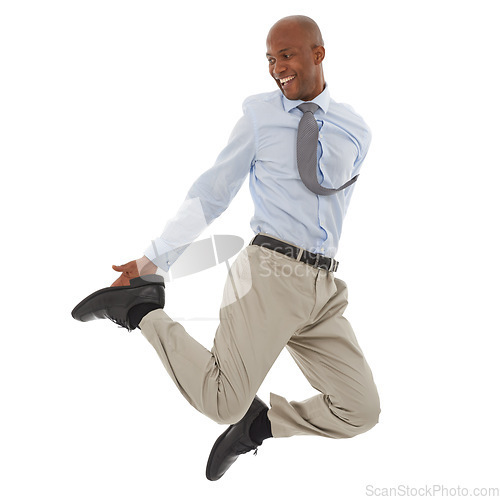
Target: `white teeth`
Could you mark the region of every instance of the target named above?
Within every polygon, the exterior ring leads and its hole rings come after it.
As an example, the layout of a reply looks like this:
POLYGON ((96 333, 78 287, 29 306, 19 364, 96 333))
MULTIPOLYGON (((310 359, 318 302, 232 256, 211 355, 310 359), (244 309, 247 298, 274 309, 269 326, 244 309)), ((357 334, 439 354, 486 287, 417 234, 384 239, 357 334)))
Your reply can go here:
POLYGON ((280 83, 284 84, 285 83, 293 79, 294 78, 296 77, 294 76, 290 76, 282 79, 280 79, 280 83))

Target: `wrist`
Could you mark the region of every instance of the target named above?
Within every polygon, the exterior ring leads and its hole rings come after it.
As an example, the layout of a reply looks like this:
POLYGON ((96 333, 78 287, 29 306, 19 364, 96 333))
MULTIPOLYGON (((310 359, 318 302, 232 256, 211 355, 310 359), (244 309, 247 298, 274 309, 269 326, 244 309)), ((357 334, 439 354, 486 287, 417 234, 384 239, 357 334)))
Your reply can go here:
POLYGON ((145 256, 144 256, 136 261, 139 274, 139 275, 154 274, 155 274, 158 268, 157 267, 154 263, 145 256))

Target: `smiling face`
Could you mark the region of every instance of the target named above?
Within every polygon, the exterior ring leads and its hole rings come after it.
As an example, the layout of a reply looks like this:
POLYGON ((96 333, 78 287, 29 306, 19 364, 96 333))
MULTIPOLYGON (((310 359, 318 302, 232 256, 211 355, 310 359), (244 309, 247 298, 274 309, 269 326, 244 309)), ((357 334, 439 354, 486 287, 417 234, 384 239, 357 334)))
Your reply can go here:
POLYGON ((318 38, 313 27, 297 21, 293 18, 285 18, 275 24, 271 29, 267 38, 267 56, 269 63, 269 72, 287 99, 308 101, 312 100, 324 90, 325 83, 321 64, 325 55, 324 47, 318 44, 318 38))

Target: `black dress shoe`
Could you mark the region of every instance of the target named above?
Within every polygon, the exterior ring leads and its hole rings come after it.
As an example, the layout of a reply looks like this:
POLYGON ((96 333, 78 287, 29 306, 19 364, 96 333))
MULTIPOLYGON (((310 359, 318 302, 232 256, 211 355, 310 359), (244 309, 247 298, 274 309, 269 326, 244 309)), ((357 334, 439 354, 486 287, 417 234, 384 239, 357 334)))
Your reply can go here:
POLYGON ((260 444, 252 441, 249 431, 252 423, 262 410, 268 409, 267 405, 256 396, 247 412, 240 421, 230 426, 216 441, 212 449, 207 463, 206 472, 207 480, 215 481, 221 478, 224 474, 240 455, 256 449, 260 444))
POLYGON ((80 302, 73 310, 71 314, 74 319, 85 322, 97 319, 109 319, 122 327, 132 330, 128 315, 131 308, 140 304, 155 304, 162 308, 165 306, 165 286, 163 276, 151 274, 131 279, 129 286, 119 286, 103 288, 93 293, 80 302))

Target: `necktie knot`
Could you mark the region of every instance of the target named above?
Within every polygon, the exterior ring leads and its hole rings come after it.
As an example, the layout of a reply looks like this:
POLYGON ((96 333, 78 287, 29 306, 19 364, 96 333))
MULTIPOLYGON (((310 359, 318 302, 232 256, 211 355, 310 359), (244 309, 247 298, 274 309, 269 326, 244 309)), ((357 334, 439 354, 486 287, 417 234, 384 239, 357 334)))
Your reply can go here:
POLYGON ((313 114, 318 110, 319 106, 316 104, 312 102, 306 102, 296 107, 304 113, 309 112, 313 113, 313 114))

